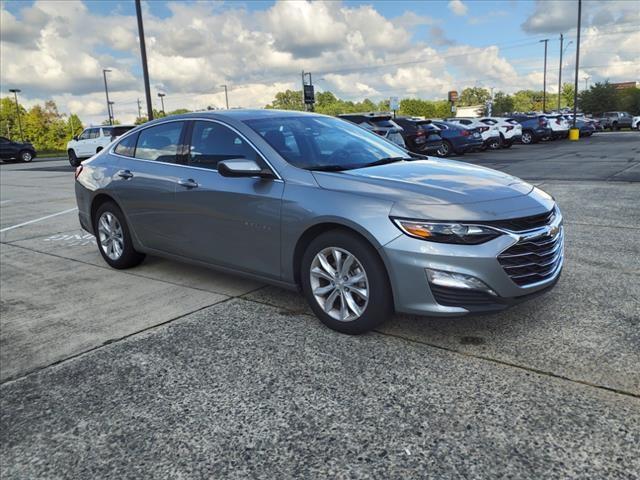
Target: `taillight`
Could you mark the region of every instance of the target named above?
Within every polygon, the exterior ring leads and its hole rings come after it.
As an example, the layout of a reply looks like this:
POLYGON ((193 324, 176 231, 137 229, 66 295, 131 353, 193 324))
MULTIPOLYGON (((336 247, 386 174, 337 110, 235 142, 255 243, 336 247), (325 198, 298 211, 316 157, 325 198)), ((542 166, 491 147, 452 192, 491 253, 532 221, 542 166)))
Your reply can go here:
POLYGON ((83 167, 82 165, 78 165, 80 166, 76 167, 75 174, 75 178, 77 181, 78 176, 79 176, 83 169, 83 167))
POLYGON ((511 126, 507 126, 505 127, 507 132, 508 131, 509 131, 513 129, 515 127, 511 126))
POLYGON ((465 137, 470 135, 471 134, 469 130, 462 130, 462 136, 466 136, 465 137))
POLYGON ((545 127, 547 125, 547 121, 543 119, 539 119, 539 125, 543 127, 545 127))
POLYGON ((556 124, 560 125, 561 123, 560 119, 556 119, 556 124))

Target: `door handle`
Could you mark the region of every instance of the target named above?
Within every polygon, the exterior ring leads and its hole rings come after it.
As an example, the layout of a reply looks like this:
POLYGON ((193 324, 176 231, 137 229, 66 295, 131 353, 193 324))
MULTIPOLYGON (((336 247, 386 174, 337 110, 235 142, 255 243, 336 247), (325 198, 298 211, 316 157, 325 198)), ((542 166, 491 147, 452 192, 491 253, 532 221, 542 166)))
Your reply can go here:
POLYGON ((199 186, 197 182, 195 180, 191 179, 180 179, 179 181, 178 179, 178 184, 186 188, 196 188, 199 186))
POLYGON ((117 173, 118 176, 124 179, 129 179, 133 177, 135 175, 128 170, 119 170, 117 173))

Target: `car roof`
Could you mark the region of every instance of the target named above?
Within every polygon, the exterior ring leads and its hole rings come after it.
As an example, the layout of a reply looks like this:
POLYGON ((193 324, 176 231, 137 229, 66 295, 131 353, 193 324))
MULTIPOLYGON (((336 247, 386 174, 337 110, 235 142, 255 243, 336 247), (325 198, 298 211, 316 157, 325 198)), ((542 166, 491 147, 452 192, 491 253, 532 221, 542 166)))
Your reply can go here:
POLYGON ((305 112, 290 110, 264 109, 233 109, 229 110, 208 110, 185 113, 159 118, 144 124, 147 125, 164 121, 167 119, 182 119, 187 120, 193 118, 208 118, 222 120, 226 118, 239 121, 254 120, 264 118, 298 117, 309 116, 314 116, 319 117, 324 115, 311 112, 305 112))

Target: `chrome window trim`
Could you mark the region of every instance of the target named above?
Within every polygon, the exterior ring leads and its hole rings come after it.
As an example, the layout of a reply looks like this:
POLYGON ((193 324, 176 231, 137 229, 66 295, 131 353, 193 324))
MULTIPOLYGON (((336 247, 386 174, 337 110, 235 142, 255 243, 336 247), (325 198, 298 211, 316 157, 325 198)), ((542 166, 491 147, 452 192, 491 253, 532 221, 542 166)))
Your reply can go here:
POLYGON ((230 129, 240 136, 262 159, 276 176, 276 180, 284 181, 279 173, 267 159, 265 155, 242 133, 232 126, 217 119, 201 117, 188 117, 190 118, 171 119, 153 124, 139 129, 132 129, 124 135, 120 137, 109 150, 109 154, 129 160, 135 160, 148 162, 156 164, 174 165, 194 169, 218 173, 217 169, 210 169, 177 163, 157 162, 159 161, 142 159, 134 157, 130 157, 115 153, 115 149, 118 144, 133 132, 141 132, 146 129, 160 125, 173 122, 180 122, 197 121, 195 120, 214 122, 230 129))

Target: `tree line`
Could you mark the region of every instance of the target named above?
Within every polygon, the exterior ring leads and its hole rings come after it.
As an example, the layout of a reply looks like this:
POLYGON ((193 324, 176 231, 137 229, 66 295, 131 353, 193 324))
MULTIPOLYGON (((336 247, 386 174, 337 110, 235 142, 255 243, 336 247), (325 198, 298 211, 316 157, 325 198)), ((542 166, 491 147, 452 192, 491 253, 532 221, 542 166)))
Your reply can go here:
MULTIPOLYGON (((12 139, 32 141, 37 151, 64 151, 68 141, 83 131, 84 125, 77 115, 60 113, 54 100, 47 100, 43 105, 37 104, 28 109, 19 104, 19 108, 23 134, 21 139, 17 118, 15 100, 11 97, 0 98, 0 135, 12 139)), ((630 88, 619 90, 608 82, 598 82, 578 95, 578 107, 583 112, 597 115, 606 111, 625 111, 633 115, 640 115, 640 88, 630 88)), ((315 112, 329 115, 373 111, 389 111, 389 100, 375 102, 367 98, 361 101, 342 100, 330 91, 316 93, 315 112)), ((497 116, 512 112, 542 111, 543 101, 543 91, 521 90, 512 94, 496 91, 493 100, 493 115, 497 116)), ((452 116, 448 100, 427 100, 416 98, 405 98, 400 101, 398 114, 438 118, 452 116)), ((288 90, 276 93, 275 98, 265 108, 303 111, 304 107, 300 90, 288 90)), ((492 94, 487 88, 471 87, 461 91, 457 105, 464 106, 486 105, 492 94)), ((563 85, 560 95, 561 108, 573 108, 574 91, 572 83, 563 85)), ((547 93, 546 104, 548 111, 557 108, 558 95, 547 93)), ((167 115, 186 113, 191 110, 183 108, 167 112, 167 115)), ((154 110, 154 118, 164 117, 164 112, 154 110)), ((140 124, 147 121, 146 117, 138 117, 134 124, 140 124)))

